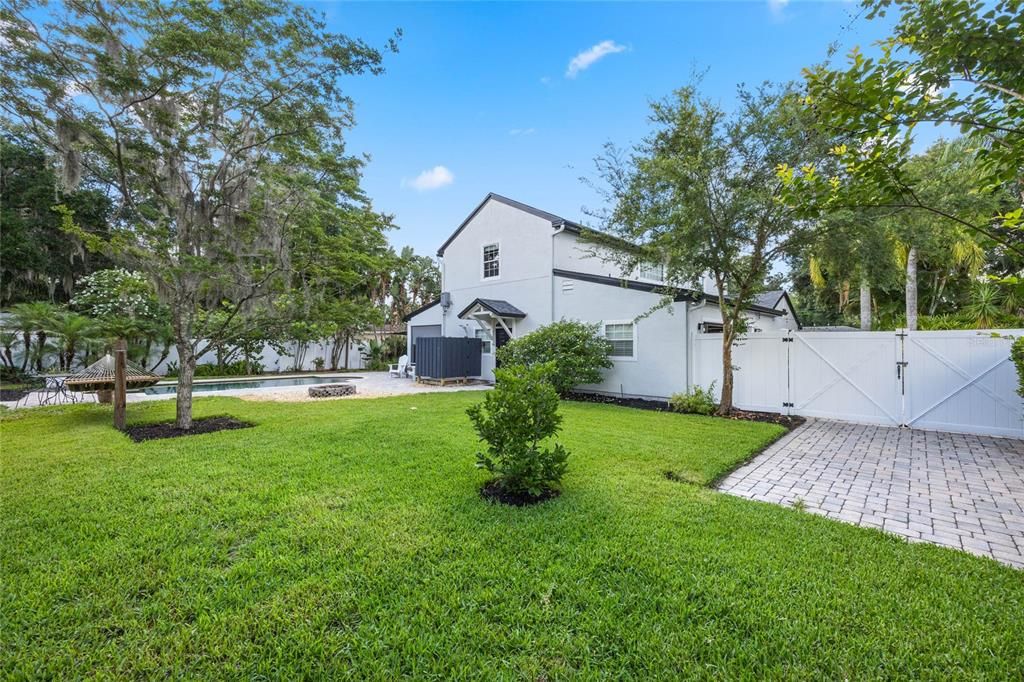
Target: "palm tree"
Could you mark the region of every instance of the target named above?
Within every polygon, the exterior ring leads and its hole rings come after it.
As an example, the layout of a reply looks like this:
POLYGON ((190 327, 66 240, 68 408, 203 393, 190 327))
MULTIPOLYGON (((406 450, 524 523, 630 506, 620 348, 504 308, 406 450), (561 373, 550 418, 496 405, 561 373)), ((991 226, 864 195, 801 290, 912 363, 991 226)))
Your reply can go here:
POLYGON ((46 328, 49 327, 57 308, 48 302, 21 303, 11 307, 10 312, 13 328, 21 332, 24 349, 21 366, 21 370, 25 371, 31 366, 41 373, 43 369, 43 360, 45 355, 47 335, 46 328), (33 336, 36 342, 33 345, 33 336))
POLYGON ((63 310, 54 315, 49 325, 48 332, 58 339, 57 350, 59 369, 63 371, 72 369, 76 353, 83 345, 96 341, 99 333, 98 325, 93 319, 71 311, 63 310))
POLYGON ((13 349, 18 342, 18 335, 16 331, 5 328, 0 330, 0 347, 2 347, 2 352, 0 356, 4 367, 13 370, 15 366, 13 358, 13 349))
POLYGON ((976 327, 980 329, 992 327, 997 318, 1004 311, 1002 294, 996 286, 989 282, 977 282, 972 289, 969 303, 965 309, 965 313, 973 319, 976 327))

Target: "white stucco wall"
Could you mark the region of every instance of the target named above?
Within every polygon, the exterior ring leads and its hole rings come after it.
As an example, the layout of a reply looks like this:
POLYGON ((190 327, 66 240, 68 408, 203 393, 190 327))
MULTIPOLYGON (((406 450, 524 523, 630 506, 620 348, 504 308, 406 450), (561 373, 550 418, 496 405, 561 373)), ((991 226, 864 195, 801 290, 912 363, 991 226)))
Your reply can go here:
POLYGON ((597 249, 593 245, 581 242, 575 233, 564 231, 556 235, 553 242, 554 256, 554 268, 570 271, 614 277, 622 277, 621 268, 613 261, 607 260, 600 255, 607 252, 602 249, 597 249))
MULTIPOLYGON (((636 321, 635 351, 636 359, 613 359, 613 367, 605 371, 605 380, 600 384, 581 387, 580 389, 633 397, 664 398, 686 389, 687 373, 687 316, 685 303, 675 303, 636 321)), ((657 305, 660 297, 656 294, 560 277, 555 277, 555 313, 557 319, 575 319, 593 323, 614 320, 633 320, 657 305)))
MULTIPOLYGON (((442 290, 451 293, 451 307, 444 311, 437 305, 444 337, 472 337, 479 325, 475 320, 458 318, 458 314, 477 298, 505 300, 526 313, 526 318, 509 323, 515 338, 552 321, 551 283, 553 227, 549 221, 497 201, 488 201, 447 247, 442 258, 442 290), (482 271, 482 249, 486 244, 499 243, 500 272, 497 278, 484 279, 482 271)), ((494 352, 482 356, 482 377, 493 378, 494 352)), ((409 324, 427 324, 418 315, 409 324)))
MULTIPOLYGON (((516 338, 558 319, 577 319, 592 323, 607 320, 635 320, 658 304, 658 294, 553 276, 553 269, 621 278, 618 266, 591 253, 592 246, 579 242, 576 233, 555 231, 550 221, 501 202, 489 200, 446 248, 442 258, 442 290, 451 294, 451 307, 434 306, 409 320, 408 327, 440 324, 444 337, 472 337, 480 326, 475 320, 457 317, 475 298, 503 299, 526 313, 526 318, 507 322, 516 338), (492 242, 500 245, 500 277, 483 279, 482 248, 492 242)), ((662 398, 686 389, 690 370, 686 344, 701 321, 721 321, 716 304, 694 307, 677 302, 636 321, 636 359, 615 359, 603 383, 582 389, 627 396, 662 398)), ((772 316, 752 314, 754 326, 764 330, 789 328, 789 321, 782 323, 772 316)), ((493 352, 482 355, 482 377, 493 380, 494 356, 493 352)), ((628 278, 641 279, 634 271, 628 278)))

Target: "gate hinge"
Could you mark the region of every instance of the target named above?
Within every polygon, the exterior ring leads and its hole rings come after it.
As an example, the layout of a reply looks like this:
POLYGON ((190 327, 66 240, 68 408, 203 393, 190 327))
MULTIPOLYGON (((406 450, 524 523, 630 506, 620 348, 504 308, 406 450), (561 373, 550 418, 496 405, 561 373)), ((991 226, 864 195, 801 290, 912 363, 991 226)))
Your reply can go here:
POLYGON ((784 407, 793 407, 795 406, 794 403, 790 402, 783 402, 782 405, 784 407))
POLYGON ((793 342, 793 337, 784 337, 780 340, 784 343, 789 342, 793 342))

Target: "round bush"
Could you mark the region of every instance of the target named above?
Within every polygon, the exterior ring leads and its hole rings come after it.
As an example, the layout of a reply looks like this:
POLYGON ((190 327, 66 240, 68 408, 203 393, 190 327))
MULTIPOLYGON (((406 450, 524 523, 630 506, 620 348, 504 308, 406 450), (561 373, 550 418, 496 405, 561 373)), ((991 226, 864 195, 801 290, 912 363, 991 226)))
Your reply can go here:
POLYGON ((498 360, 505 366, 515 365, 532 366, 551 363, 549 380, 559 395, 565 395, 579 385, 599 383, 602 379, 602 370, 613 366, 608 356, 612 346, 599 332, 599 325, 567 320, 562 320, 543 326, 528 334, 512 340, 497 351, 498 360))

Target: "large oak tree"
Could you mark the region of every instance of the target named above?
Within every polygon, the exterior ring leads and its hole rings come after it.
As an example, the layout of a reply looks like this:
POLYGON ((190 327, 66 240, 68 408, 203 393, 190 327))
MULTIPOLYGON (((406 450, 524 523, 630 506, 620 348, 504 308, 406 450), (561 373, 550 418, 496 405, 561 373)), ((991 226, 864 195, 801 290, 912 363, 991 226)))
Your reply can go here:
MULTIPOLYGON (((733 384, 732 348, 745 331, 746 310, 780 258, 809 227, 780 201, 783 184, 775 174, 775 165, 793 157, 814 157, 824 151, 791 87, 764 87, 752 92, 741 88, 735 111, 730 113, 700 95, 694 87, 681 88, 670 99, 652 104, 653 132, 627 155, 612 149, 597 161, 611 208, 603 217, 616 257, 627 271, 646 261, 665 263, 668 282, 680 286, 695 286, 709 275, 721 296, 717 299, 723 323, 722 353, 723 373, 719 413, 727 414, 732 410, 733 384), (623 240, 634 248, 621 249, 623 240)), ((605 240, 599 235, 591 236, 598 244, 605 240)))
POLYGON ((66 227, 131 269, 146 273, 170 308, 180 367, 177 396, 177 425, 190 429, 192 377, 198 358, 268 322, 266 301, 289 286, 289 232, 299 219, 309 219, 309 203, 329 191, 337 204, 369 208, 358 186, 362 160, 346 154, 342 133, 353 124, 353 103, 340 86, 345 75, 380 72, 381 53, 363 42, 327 30, 321 18, 285 0, 124 0, 115 3, 92 0, 71 0, 53 5, 15 0, 0 10, 0 104, 9 124, 32 134, 59 158, 63 187, 74 187, 84 174, 108 187, 116 202, 116 219, 109 236, 94 235, 69 214, 66 227))

